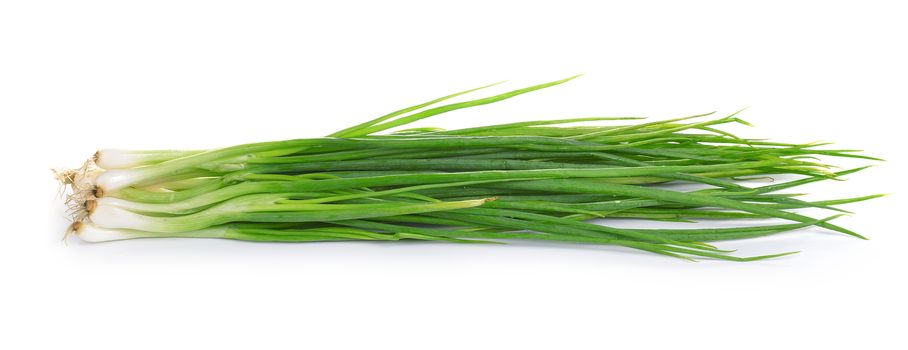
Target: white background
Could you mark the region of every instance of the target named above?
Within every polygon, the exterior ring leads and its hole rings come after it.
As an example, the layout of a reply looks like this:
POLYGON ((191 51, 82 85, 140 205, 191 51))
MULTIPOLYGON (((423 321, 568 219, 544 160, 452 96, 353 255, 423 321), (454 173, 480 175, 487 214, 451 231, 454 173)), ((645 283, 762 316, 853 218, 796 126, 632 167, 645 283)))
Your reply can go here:
POLYGON ((186 0, 145 2, 103 1, 4 1, 0 7, 0 139, 3 147, 3 240, 0 249, 0 348, 37 349, 480 348, 898 348, 905 349, 906 275, 904 216, 906 85, 905 13, 894 1, 669 2, 469 1, 445 2, 203 2, 186 0), (505 79, 513 80, 499 91, 577 74, 587 75, 568 84, 500 103, 423 121, 419 125, 452 127, 543 118, 635 115, 666 118, 717 110, 725 114, 750 105, 742 116, 758 127, 732 129, 745 135, 791 141, 833 140, 842 148, 862 148, 889 161, 848 180, 807 188, 816 199, 891 192, 890 197, 847 207, 859 213, 839 222, 872 238, 868 242, 819 230, 806 230, 764 239, 723 243, 745 255, 801 249, 794 257, 747 264, 710 261, 692 263, 615 248, 530 244, 499 246, 391 243, 263 244, 205 240, 153 240, 95 244, 59 241, 66 224, 49 167, 77 165, 99 147, 150 149, 216 147, 243 142, 322 135, 375 116, 445 94, 505 79))

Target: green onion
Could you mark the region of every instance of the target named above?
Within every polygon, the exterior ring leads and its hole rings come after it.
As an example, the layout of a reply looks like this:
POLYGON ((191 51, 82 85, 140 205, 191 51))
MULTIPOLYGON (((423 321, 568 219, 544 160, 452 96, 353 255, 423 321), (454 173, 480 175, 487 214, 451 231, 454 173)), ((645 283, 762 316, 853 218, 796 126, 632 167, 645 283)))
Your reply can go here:
POLYGON ((553 119, 481 126, 454 130, 423 127, 380 133, 446 112, 498 102, 570 81, 573 77, 478 99, 435 106, 448 100, 498 84, 467 90, 408 107, 322 137, 245 144, 210 150, 168 150, 134 151, 111 149, 99 150, 82 168, 57 172, 57 176, 70 190, 67 200, 73 222, 68 232, 90 242, 159 237, 214 238, 264 242, 371 241, 421 240, 460 243, 500 243, 528 240, 583 244, 613 245, 689 260, 704 258, 737 261, 759 260, 792 254, 787 252, 742 258, 704 242, 757 238, 816 226, 860 238, 860 234, 829 222, 839 216, 818 219, 796 212, 805 208, 846 212, 837 206, 880 197, 876 195, 809 202, 780 191, 851 174, 867 167, 833 173, 823 159, 834 158, 877 160, 856 150, 819 148, 828 144, 813 143, 795 144, 741 138, 719 128, 730 123, 751 125, 737 117, 740 111, 720 118, 711 113, 638 123, 639 117, 553 119), (613 220, 686 222, 689 228, 619 228, 609 224, 613 220), (692 220, 715 222, 750 220, 779 220, 788 222, 709 228, 692 220), (748 178, 801 177, 790 181, 758 187, 745 186, 748 178), (680 190, 679 183, 693 190, 680 190))

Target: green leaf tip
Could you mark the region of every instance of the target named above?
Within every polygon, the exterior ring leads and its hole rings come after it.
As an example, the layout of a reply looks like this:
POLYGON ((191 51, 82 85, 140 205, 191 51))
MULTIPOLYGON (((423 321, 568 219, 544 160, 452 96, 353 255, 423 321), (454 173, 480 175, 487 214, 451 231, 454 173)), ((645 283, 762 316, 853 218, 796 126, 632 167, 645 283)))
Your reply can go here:
POLYGON ((744 258, 743 257, 741 261, 755 261, 769 259, 777 258, 781 257, 800 253, 800 251, 790 251, 792 252, 787 252, 775 254, 773 254, 744 258))

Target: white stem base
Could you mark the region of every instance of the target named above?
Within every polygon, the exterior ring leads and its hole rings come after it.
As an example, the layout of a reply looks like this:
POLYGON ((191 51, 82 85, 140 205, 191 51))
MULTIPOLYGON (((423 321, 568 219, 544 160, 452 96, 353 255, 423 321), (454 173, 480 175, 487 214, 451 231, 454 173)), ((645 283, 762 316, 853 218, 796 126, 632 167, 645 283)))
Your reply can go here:
POLYGON ((78 223, 72 226, 72 232, 83 241, 88 242, 102 242, 142 238, 162 238, 171 237, 194 238, 224 238, 229 229, 224 227, 212 227, 201 230, 189 232, 166 234, 136 230, 122 229, 112 229, 102 228, 92 224, 84 223, 78 223))

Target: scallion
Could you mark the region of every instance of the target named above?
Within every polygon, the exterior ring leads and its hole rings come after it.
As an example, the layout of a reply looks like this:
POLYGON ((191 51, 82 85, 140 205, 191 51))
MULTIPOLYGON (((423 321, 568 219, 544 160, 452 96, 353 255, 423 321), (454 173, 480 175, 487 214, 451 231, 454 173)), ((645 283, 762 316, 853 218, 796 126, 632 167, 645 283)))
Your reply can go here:
POLYGON ((99 150, 82 168, 56 172, 71 193, 66 198, 74 222, 68 231, 89 242, 162 237, 213 238, 275 242, 424 240, 463 243, 501 243, 519 239, 586 244, 616 245, 683 259, 708 258, 735 261, 751 261, 791 254, 785 253, 741 258, 704 242, 760 237, 815 226, 861 238, 857 233, 829 222, 837 216, 819 219, 794 212, 803 207, 842 211, 835 206, 875 198, 879 195, 811 202, 778 191, 858 172, 861 168, 834 173, 818 157, 841 157, 876 160, 855 150, 820 149, 826 144, 793 144, 740 138, 719 128, 728 123, 748 124, 734 114, 716 119, 712 113, 636 124, 637 117, 557 119, 482 126, 463 129, 416 128, 382 133, 445 112, 493 103, 570 81, 573 77, 484 98, 432 107, 449 99, 489 87, 467 90, 403 109, 323 137, 245 144, 210 150, 131 151, 112 149, 99 150), (608 221, 617 218, 651 221, 734 220, 782 219, 790 223, 715 228, 655 229, 613 227, 608 221), (761 178, 791 174, 801 179, 759 187, 747 187, 741 178, 761 178), (672 185, 680 182, 702 187, 685 192, 672 185), (578 125, 574 123, 605 123, 620 125, 578 125))

